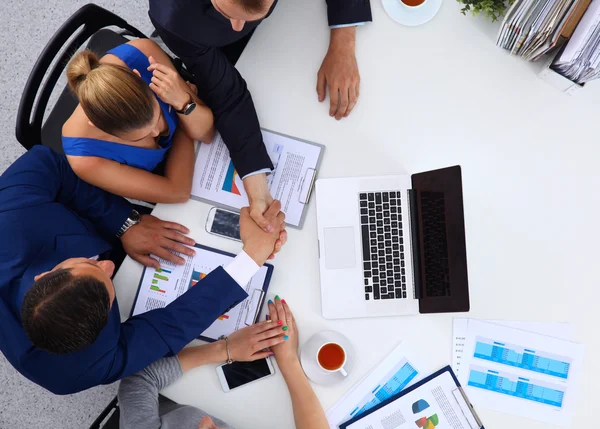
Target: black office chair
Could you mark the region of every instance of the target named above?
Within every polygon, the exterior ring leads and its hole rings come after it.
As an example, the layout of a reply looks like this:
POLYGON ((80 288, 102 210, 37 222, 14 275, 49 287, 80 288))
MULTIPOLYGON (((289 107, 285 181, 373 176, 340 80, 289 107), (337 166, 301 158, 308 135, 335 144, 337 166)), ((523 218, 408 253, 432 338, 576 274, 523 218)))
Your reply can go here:
MULTIPOLYGON (((59 153, 63 153, 61 138, 63 125, 79 103, 68 87, 65 87, 45 122, 43 121, 46 108, 53 89, 69 61, 85 41, 89 39, 87 47, 101 57, 109 50, 128 41, 125 37, 146 38, 143 33, 113 13, 94 4, 88 4, 76 11, 58 30, 46 46, 35 64, 24 89, 17 114, 16 133, 17 140, 28 150, 39 143, 47 146, 59 153), (106 29, 110 26, 120 27, 117 31, 106 29), (43 82, 47 73, 47 80, 43 82)), ((183 67, 180 59, 174 59, 173 63, 184 79, 191 81, 192 77, 183 67)))
MULTIPOLYGON (((92 424, 89 429, 119 429, 120 410, 117 397, 115 397, 92 424)), ((169 399, 159 394, 159 410, 166 412, 175 408, 177 404, 169 399)))

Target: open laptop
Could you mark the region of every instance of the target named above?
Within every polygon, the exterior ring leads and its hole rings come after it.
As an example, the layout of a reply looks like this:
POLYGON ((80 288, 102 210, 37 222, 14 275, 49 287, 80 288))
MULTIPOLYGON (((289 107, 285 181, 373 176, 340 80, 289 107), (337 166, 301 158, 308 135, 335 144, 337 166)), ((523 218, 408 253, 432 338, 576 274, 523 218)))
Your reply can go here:
POLYGON ((321 179, 316 182, 317 214, 320 261, 322 312, 324 317, 330 319, 470 311, 469 299, 461 173, 460 166, 446 168, 407 176, 390 176, 355 178, 321 179))

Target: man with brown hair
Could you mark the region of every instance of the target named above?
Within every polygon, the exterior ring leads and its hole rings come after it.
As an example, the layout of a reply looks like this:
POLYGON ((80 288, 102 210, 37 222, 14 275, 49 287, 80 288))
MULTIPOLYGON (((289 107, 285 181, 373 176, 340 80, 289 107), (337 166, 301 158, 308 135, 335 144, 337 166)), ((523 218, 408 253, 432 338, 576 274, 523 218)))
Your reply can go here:
MULTIPOLYGON (((234 65, 256 27, 273 12, 278 0, 149 0, 150 6, 149 15, 159 35, 170 50, 184 62, 189 71, 193 73, 199 96, 213 111, 217 129, 230 149, 231 156, 249 194, 260 195, 262 190, 263 198, 250 201, 252 209, 265 211, 271 200, 265 178, 273 167, 263 142, 258 119, 252 99, 245 82, 234 65)), ((329 48, 317 76, 317 96, 319 101, 325 101, 327 87, 329 88, 330 106, 329 115, 339 120, 350 114, 358 99, 360 78, 355 53, 355 41, 356 27, 372 20, 369 0, 326 0, 331 34, 329 48)))

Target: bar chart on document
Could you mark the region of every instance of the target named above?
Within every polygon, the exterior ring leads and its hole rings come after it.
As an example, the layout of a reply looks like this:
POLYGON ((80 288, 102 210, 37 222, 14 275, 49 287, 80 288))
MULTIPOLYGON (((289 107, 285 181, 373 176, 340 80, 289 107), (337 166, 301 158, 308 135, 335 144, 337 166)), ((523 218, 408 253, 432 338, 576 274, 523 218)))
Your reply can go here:
MULTIPOLYGON (((195 247, 196 254, 192 257, 181 254, 177 254, 186 260, 183 265, 176 265, 160 258, 156 258, 160 264, 160 268, 146 268, 141 280, 137 297, 134 305, 133 316, 155 309, 165 307, 192 288, 199 287, 199 283, 215 269, 230 262, 234 258, 209 249, 195 247)), ((219 316, 212 325, 203 332, 202 336, 211 339, 216 339, 222 335, 227 335, 245 326, 249 312, 260 304, 261 295, 253 292, 257 290, 261 292, 269 269, 264 265, 243 288, 250 296, 226 313, 219 316)))
POLYGON ((331 407, 327 410, 326 415, 331 429, 337 429, 343 423, 364 413, 422 379, 423 369, 419 364, 418 368, 416 362, 427 366, 423 359, 416 355, 407 343, 399 343, 387 357, 374 368, 348 392, 331 407))
POLYGON ((463 368, 459 374, 460 382, 471 389, 470 399, 475 403, 498 410, 556 424, 567 424, 572 417, 572 410, 576 388, 577 373, 582 363, 583 347, 575 343, 529 332, 473 320, 469 325, 463 368))
POLYGON ((384 377, 382 382, 373 388, 371 392, 364 397, 350 413, 345 420, 358 416, 403 390, 417 376, 418 372, 408 361, 407 359, 403 359, 384 377))

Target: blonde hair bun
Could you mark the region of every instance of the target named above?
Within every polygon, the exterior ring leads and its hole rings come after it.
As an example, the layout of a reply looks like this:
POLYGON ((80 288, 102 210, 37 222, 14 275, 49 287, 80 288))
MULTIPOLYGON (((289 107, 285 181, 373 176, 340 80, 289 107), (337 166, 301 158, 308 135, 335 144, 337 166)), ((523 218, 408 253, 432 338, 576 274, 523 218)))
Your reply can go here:
POLYGON ((67 68, 67 75, 68 83, 72 91, 78 96, 78 91, 81 83, 85 81, 91 71, 99 67, 100 65, 99 59, 95 53, 89 50, 85 50, 76 54, 72 59, 67 68))

